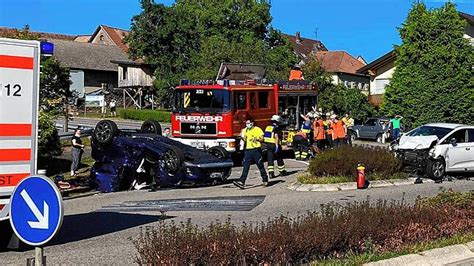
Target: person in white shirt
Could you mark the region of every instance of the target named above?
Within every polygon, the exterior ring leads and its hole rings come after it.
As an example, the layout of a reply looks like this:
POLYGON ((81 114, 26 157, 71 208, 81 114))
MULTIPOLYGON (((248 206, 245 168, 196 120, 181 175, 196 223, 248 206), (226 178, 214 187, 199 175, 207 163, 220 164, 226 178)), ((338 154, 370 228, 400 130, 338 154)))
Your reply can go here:
POLYGON ((112 100, 109 105, 110 107, 111 116, 114 117, 116 117, 116 101, 114 100, 112 100))

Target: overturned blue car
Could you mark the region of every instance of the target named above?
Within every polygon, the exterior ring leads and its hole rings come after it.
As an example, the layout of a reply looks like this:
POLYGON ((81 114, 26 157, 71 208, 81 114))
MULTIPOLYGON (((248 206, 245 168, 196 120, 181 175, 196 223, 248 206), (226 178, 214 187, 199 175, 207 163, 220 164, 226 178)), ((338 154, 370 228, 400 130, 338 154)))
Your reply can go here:
POLYGON ((92 157, 96 161, 91 171, 91 185, 101 192, 109 192, 134 189, 147 186, 153 189, 161 187, 176 187, 186 184, 214 184, 225 181, 230 175, 233 163, 227 151, 223 148, 218 146, 210 148, 206 151, 200 150, 165 137, 161 136, 161 125, 155 121, 145 121, 142 125, 140 130, 119 130, 114 122, 109 120, 102 120, 95 127, 92 138, 92 157))

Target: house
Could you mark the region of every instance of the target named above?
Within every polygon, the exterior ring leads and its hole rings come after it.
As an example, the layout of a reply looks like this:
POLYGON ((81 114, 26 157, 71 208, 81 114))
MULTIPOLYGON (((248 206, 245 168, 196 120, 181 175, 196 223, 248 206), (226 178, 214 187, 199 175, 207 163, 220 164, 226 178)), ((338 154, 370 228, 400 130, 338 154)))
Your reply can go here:
POLYGON ((128 60, 128 55, 118 47, 96 44, 72 41, 52 39, 47 40, 55 45, 54 55, 61 63, 61 65, 70 69, 71 81, 71 90, 76 91, 81 99, 87 94, 102 90, 110 91, 118 86, 117 77, 117 66, 110 62, 115 60, 120 61, 128 60))
POLYGON ((294 49, 295 54, 301 59, 300 65, 306 63, 310 56, 314 53, 320 51, 329 51, 321 41, 302 37, 300 32, 296 32, 296 34, 295 35, 283 34, 284 37, 288 38, 293 45, 295 50, 294 49))
POLYGON ((332 76, 332 80, 333 84, 338 85, 344 85, 349 88, 356 88, 367 94, 369 93, 369 84, 370 80, 368 76, 363 74, 357 73, 357 70, 364 66, 364 61, 362 57, 358 59, 355 58, 348 53, 344 51, 317 51, 314 55, 320 64, 322 68, 332 76))
MULTIPOLYGON (((367 75, 370 77, 369 100, 374 106, 380 106, 383 101, 383 96, 385 92, 385 87, 390 84, 390 80, 392 77, 395 70, 396 53, 394 49, 369 64, 357 70, 357 73, 367 75)), ((474 16, 464 13, 460 12, 460 16, 466 20, 467 24, 464 36, 466 39, 470 40, 470 42, 474 47, 474 16)))

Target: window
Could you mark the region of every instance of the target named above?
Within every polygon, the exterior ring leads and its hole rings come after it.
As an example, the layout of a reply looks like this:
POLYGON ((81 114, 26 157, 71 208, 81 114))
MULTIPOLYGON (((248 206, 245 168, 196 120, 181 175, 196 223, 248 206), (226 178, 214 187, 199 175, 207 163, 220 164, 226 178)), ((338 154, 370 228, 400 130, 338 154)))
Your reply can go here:
POLYGON ((376 79, 375 82, 375 86, 370 93, 372 95, 384 94, 385 92, 385 88, 388 84, 389 86, 390 80, 388 79, 376 79))
POLYGON ((235 103, 236 109, 241 110, 246 109, 247 107, 247 100, 246 93, 237 93, 235 96, 235 103))
POLYGON ((456 140, 456 143, 465 143, 466 141, 467 130, 465 129, 461 129, 463 130, 459 130, 453 133, 449 136, 447 138, 443 143, 446 144, 450 143, 453 138, 457 139, 456 140))
POLYGON ((257 96, 256 92, 251 92, 250 95, 250 105, 251 109, 257 109, 257 96))
POLYGON ((369 119, 363 124, 366 126, 375 126, 377 123, 377 119, 369 119))
POLYGON ((468 129, 468 142, 473 143, 474 143, 474 129, 468 129))
POLYGON ((122 80, 127 80, 128 78, 127 79, 128 75, 128 67, 124 66, 123 68, 122 66, 122 80))
POLYGON ((269 92, 267 91, 261 91, 263 92, 259 92, 258 99, 258 107, 262 109, 270 108, 269 107, 269 92))

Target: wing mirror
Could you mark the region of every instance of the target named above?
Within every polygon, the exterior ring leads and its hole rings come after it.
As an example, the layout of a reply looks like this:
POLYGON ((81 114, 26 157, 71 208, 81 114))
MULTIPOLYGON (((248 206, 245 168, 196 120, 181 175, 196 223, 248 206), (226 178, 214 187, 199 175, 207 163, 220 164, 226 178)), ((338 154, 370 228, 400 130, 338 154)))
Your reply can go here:
POLYGON ((451 145, 456 146, 457 142, 457 139, 455 138, 451 138, 450 140, 450 144, 453 144, 451 145))

